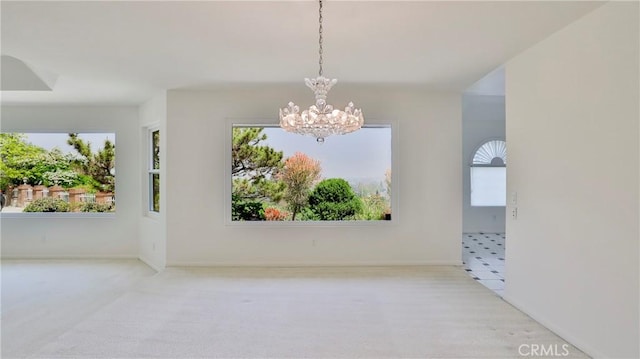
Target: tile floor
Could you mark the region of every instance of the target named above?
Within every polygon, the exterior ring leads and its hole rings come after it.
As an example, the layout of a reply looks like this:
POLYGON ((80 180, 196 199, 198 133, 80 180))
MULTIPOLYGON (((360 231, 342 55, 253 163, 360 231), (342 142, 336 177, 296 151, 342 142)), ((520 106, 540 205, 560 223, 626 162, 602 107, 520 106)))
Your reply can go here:
POLYGON ((504 293, 505 244, 505 233, 484 233, 464 233, 462 240, 462 255, 463 265, 466 271, 476 280, 500 296, 504 293))

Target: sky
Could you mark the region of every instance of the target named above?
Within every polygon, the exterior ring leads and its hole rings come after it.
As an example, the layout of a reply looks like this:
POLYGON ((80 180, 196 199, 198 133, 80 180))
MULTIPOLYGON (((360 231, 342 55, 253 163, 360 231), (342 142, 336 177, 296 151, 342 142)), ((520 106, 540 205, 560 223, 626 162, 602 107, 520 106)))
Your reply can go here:
MULTIPOLYGON (((289 133, 278 127, 265 127, 263 131, 269 138, 264 142, 277 150, 283 151, 284 158, 290 157, 296 152, 302 152, 315 159, 320 161, 323 178, 343 178, 348 180, 377 181, 384 181, 386 170, 391 168, 391 127, 366 127, 349 134, 328 136, 322 144, 318 143, 314 137, 289 133)), ((28 142, 49 150, 58 147, 64 152, 76 153, 72 147, 67 145, 68 133, 26 133, 28 142)), ((91 143, 91 148, 95 151, 102 148, 105 138, 115 143, 115 133, 80 133, 79 137, 91 143)))
POLYGON ((344 135, 328 136, 322 144, 318 143, 314 137, 289 133, 278 127, 267 127, 263 131, 269 138, 264 142, 277 150, 283 151, 284 158, 290 157, 296 152, 301 152, 319 161, 322 169, 322 178, 343 178, 349 180, 374 180, 384 181, 386 170, 391 168, 391 128, 387 127, 379 128, 363 128, 352 133, 344 135))
MULTIPOLYGON (((76 153, 72 146, 67 144, 67 139, 69 138, 68 133, 25 133, 28 142, 48 150, 58 147, 63 153, 76 153)), ((108 139, 115 144, 115 133, 79 133, 78 137, 82 139, 86 142, 90 142, 92 151, 96 152, 98 150, 103 148, 105 139, 108 139)))

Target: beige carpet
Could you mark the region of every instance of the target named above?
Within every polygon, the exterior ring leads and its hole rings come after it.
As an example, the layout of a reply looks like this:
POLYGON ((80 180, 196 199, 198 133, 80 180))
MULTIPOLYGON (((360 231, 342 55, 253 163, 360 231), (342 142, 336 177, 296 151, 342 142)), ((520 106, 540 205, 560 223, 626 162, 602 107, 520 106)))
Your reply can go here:
POLYGON ((461 267, 307 268, 171 268, 155 275, 139 263, 113 261, 108 263, 74 262, 39 262, 3 261, 2 343, 2 358, 516 358, 532 344, 556 347, 558 352, 568 349, 568 357, 587 357, 561 339, 505 302, 489 290, 466 275, 461 267), (38 295, 35 313, 23 318, 30 304, 19 305, 20 299, 10 295, 15 289, 24 296, 38 295), (40 270, 31 270, 29 266, 39 266, 40 270), (106 275, 110 267, 113 276, 106 275))

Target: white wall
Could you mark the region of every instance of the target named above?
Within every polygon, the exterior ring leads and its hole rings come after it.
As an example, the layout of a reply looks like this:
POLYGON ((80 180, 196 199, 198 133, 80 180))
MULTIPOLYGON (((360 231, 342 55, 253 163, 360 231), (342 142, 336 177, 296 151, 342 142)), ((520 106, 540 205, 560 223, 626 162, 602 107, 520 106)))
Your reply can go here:
POLYGON ((166 147, 166 139, 167 135, 166 126, 167 107, 166 92, 151 99, 140 106, 140 143, 141 195, 139 247, 139 258, 155 269, 160 270, 164 268, 166 263, 166 159, 164 155, 166 147), (149 168, 149 128, 156 128, 160 130, 160 213, 149 213, 149 194, 148 189, 149 177, 147 169, 149 168))
POLYGON ((494 139, 505 139, 505 96, 465 95, 462 99, 462 136, 463 156, 462 160, 463 166, 462 170, 463 190, 463 229, 464 233, 477 232, 505 232, 505 207, 471 207, 470 202, 470 166, 474 154, 478 147, 487 140, 494 139))
POLYGON ((592 356, 611 358, 640 358, 639 341, 639 168, 639 47, 638 3, 611 2, 589 14, 516 57, 506 65, 507 136, 509 162, 508 191, 517 191, 518 219, 507 219, 506 299, 592 356))
POLYGON ((167 239, 168 265, 273 265, 460 264, 461 210, 461 115, 459 94, 432 93, 419 88, 357 87, 338 84, 329 95, 330 103, 343 106, 351 99, 365 111, 366 121, 396 121, 398 134, 394 157, 401 160, 394 164, 394 196, 399 196, 399 206, 393 213, 394 223, 377 223, 367 226, 269 226, 253 223, 244 226, 228 225, 225 221, 225 205, 228 192, 225 188, 225 176, 230 176, 225 159, 225 145, 230 135, 225 125, 229 118, 244 122, 277 124, 278 108, 284 106, 291 100, 301 105, 312 104, 313 95, 302 83, 294 85, 283 85, 232 87, 208 91, 170 91, 168 95, 167 152, 167 239))
POLYGON ((15 257, 25 258, 46 257, 127 257, 136 258, 138 254, 138 222, 140 202, 139 160, 138 153, 138 109, 134 107, 106 107, 56 106, 52 107, 38 106, 2 106, 2 131, 7 132, 116 132, 116 177, 117 210, 115 216, 100 218, 80 218, 71 214, 65 218, 52 218, 42 214, 40 218, 17 217, 2 213, 1 223, 2 245, 2 258, 15 257))

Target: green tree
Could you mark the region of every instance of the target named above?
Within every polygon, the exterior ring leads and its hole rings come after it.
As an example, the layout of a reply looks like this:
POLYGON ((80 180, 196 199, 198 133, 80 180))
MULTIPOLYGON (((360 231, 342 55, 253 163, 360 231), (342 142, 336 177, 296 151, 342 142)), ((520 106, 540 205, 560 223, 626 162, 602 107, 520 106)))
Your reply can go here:
POLYGON ((18 185, 22 183, 24 179, 30 180, 34 177, 29 163, 45 150, 26 142, 26 135, 15 133, 2 133, 0 136, 0 156, 1 160, 0 165, 0 186, 3 191, 6 191, 7 187, 14 185, 18 185))
POLYGON ((362 204, 359 198, 355 194, 347 181, 339 178, 324 179, 314 188, 309 197, 309 204, 311 209, 318 218, 322 220, 337 220, 354 219, 357 214, 362 210, 362 204))
POLYGON ((106 139, 103 148, 96 153, 93 153, 90 142, 85 142, 79 138, 77 133, 70 133, 67 143, 75 149, 81 157, 75 160, 75 166, 85 175, 89 176, 98 183, 99 190, 109 192, 115 192, 115 146, 110 140, 106 139))
POLYGON ((280 200, 285 185, 275 182, 273 177, 282 167, 283 153, 263 144, 267 137, 262 128, 233 128, 232 141, 232 165, 231 172, 233 180, 233 192, 238 199, 257 199, 264 200, 268 199, 276 202, 280 200))
POLYGON ((74 184, 78 181, 78 176, 71 171, 73 156, 64 154, 58 149, 47 151, 28 142, 24 134, 14 133, 4 133, 0 135, 0 188, 5 190, 10 186, 14 186, 22 184, 25 179, 30 184, 39 184, 50 185, 54 183, 70 186, 74 184))
POLYGON ((265 178, 269 175, 273 175, 281 166, 281 162, 283 155, 282 151, 277 151, 270 147, 265 145, 260 144, 267 139, 267 135, 262 132, 263 128, 233 128, 232 149, 232 176, 248 178, 253 181, 265 178))
POLYGON ((295 220, 297 213, 307 205, 308 198, 310 190, 313 186, 320 178, 321 171, 320 162, 311 158, 303 153, 298 152, 286 159, 284 166, 278 175, 279 179, 287 185, 283 197, 292 213, 292 220, 295 220))
POLYGON ((41 153, 34 159, 33 168, 38 177, 33 183, 43 184, 47 186, 57 184, 66 187, 72 187, 80 183, 81 180, 77 172, 73 171, 72 164, 75 158, 70 154, 64 154, 59 148, 54 148, 53 150, 41 153))

